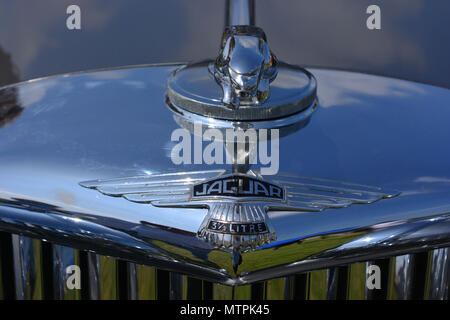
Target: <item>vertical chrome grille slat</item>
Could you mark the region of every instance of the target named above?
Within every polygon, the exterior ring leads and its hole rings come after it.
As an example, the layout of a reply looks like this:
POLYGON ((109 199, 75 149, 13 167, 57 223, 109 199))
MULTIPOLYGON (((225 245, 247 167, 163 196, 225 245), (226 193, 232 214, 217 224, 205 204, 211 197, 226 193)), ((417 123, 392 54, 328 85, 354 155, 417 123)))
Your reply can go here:
POLYGON ((239 286, 234 288, 234 297, 232 297, 236 300, 248 300, 252 299, 251 286, 252 285, 246 285, 242 286, 239 286))
POLYGON ((290 276, 276 279, 265 281, 265 300, 288 300, 292 299, 293 294, 292 289, 291 280, 290 276))
POLYGON ((367 297, 365 296, 366 292, 365 288, 366 278, 366 265, 365 261, 360 263, 355 263, 350 265, 348 269, 347 298, 349 300, 363 300, 367 297))
POLYGON ((88 258, 88 263, 89 285, 89 298, 92 300, 99 300, 100 298, 100 282, 99 278, 100 274, 100 263, 97 254, 96 254, 92 252, 88 252, 87 254, 88 258))
POLYGON ((42 250, 40 241, 23 236, 14 234, 12 235, 13 257, 16 297, 19 300, 38 300, 43 299, 42 260, 42 250))
POLYGON ((213 286, 213 299, 216 300, 232 300, 234 295, 233 292, 233 287, 223 285, 214 283, 213 286))
POLYGON ((390 265, 388 287, 388 299, 393 300, 405 300, 412 299, 413 294, 415 261, 415 255, 410 254, 406 255, 398 256, 390 259, 390 265))
POLYGON ((307 273, 306 300, 326 300, 327 294, 327 269, 322 269, 324 270, 319 270, 307 273))
POLYGON ((23 262, 23 253, 21 249, 21 237, 18 235, 12 235, 13 252, 14 262, 13 261, 14 268, 15 284, 15 288, 16 296, 17 300, 23 300, 26 298, 26 294, 25 289, 27 286, 25 282, 27 278, 25 265, 24 267, 23 262))
POLYGON ((252 286, 248 285, 232 287, 219 284, 213 284, 213 300, 248 300, 252 299, 252 286))
POLYGON ((113 258, 108 257, 89 252, 88 255, 89 288, 89 297, 93 300, 114 300, 118 298, 118 281, 117 260, 113 258))
POLYGON ((335 300, 337 299, 337 295, 338 289, 337 291, 338 281, 338 275, 339 269, 337 268, 329 268, 328 270, 327 268, 326 288, 326 299, 329 300, 335 300))
POLYGON ((70 266, 79 266, 80 264, 79 252, 75 249, 69 247, 57 245, 52 245, 53 253, 53 280, 54 298, 61 300, 80 300, 81 296, 81 291, 76 289, 69 289, 67 285, 67 281, 70 275, 65 270, 70 266))
POLYGON ((157 279, 156 268, 147 266, 140 265, 132 263, 128 263, 128 277, 129 281, 128 290, 129 290, 128 295, 129 299, 134 300, 153 300, 157 299, 157 279))
POLYGON ((444 300, 449 298, 450 265, 449 248, 441 248, 429 252, 429 259, 427 275, 427 282, 425 288, 425 298, 436 300, 444 300))
POLYGON ((133 300, 138 300, 139 298, 139 291, 138 270, 138 265, 133 263, 127 263, 127 267, 128 295, 128 299, 133 300))

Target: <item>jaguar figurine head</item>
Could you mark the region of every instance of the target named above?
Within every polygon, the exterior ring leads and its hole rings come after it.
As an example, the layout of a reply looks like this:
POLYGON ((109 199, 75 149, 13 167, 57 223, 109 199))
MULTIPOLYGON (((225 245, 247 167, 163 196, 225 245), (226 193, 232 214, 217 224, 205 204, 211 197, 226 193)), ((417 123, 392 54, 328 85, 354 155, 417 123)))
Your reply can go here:
POLYGON ((224 105, 232 109, 236 109, 240 106, 245 105, 257 105, 263 102, 269 97, 270 91, 269 85, 275 78, 277 74, 277 68, 278 62, 275 56, 269 49, 264 31, 260 28, 253 26, 232 26, 226 28, 223 35, 219 55, 214 63, 210 67, 210 71, 215 77, 217 83, 222 87, 223 93, 223 97, 222 101, 224 105))

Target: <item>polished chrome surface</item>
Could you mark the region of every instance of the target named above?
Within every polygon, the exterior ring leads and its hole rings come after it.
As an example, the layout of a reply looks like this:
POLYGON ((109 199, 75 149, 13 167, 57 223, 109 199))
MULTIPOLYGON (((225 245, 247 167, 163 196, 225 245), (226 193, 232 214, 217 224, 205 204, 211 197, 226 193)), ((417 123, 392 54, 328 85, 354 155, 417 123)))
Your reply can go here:
POLYGON ((69 280, 69 276, 73 274, 73 271, 67 273, 67 268, 71 266, 79 266, 80 262, 79 251, 75 249, 69 247, 57 245, 52 245, 53 257, 53 276, 54 298, 60 300, 79 300, 81 297, 81 289, 69 289, 67 285, 67 281, 69 280))
POLYGON ((275 55, 271 51, 267 43, 266 35, 262 29, 254 26, 232 26, 226 28, 222 37, 222 41, 218 56, 213 64, 209 66, 210 71, 214 76, 217 82, 222 88, 223 92, 222 103, 227 107, 233 110, 241 106, 255 106, 267 100, 270 94, 270 83, 276 78, 278 70, 278 61, 275 55))
MULTIPOLYGON (((232 170, 231 165, 188 164, 181 167, 170 162, 171 133, 180 127, 175 115, 167 106, 164 97, 166 92, 165 81, 178 66, 151 66, 138 68, 129 68, 42 79, 4 88, 0 92, 19 111, 7 119, 3 119, 0 131, 0 229, 79 249, 86 250, 225 284, 245 284, 333 266, 441 248, 449 245, 450 173, 449 169, 450 151, 443 147, 450 133, 447 120, 450 116, 450 94, 448 90, 404 81, 340 71, 313 69, 318 83, 319 105, 306 127, 279 136, 280 170, 294 176, 304 176, 376 186, 399 191, 399 196, 365 206, 355 205, 335 210, 293 212, 288 210, 267 213, 278 239, 242 255, 242 263, 234 271, 231 255, 197 238, 196 234, 208 213, 208 209, 186 208, 163 209, 108 196, 79 186, 80 181, 206 170, 232 170)), ((258 170, 258 165, 251 165, 250 169, 258 170)))
POLYGON ((286 175, 278 175, 264 180, 263 176, 255 171, 250 171, 246 174, 227 174, 222 170, 210 170, 208 171, 185 172, 114 179, 85 181, 79 184, 84 187, 96 190, 108 196, 123 197, 130 201, 140 203, 150 203, 157 207, 208 208, 208 212, 197 233, 199 237, 211 243, 214 247, 238 252, 257 248, 276 240, 276 233, 269 220, 268 212, 278 212, 286 210, 302 212, 320 212, 328 208, 344 208, 354 204, 369 204, 382 199, 392 198, 399 194, 395 191, 387 191, 380 188, 328 180, 286 175))
POLYGON ((12 235, 12 240, 14 259, 14 275, 16 296, 17 300, 39 300, 43 298, 42 278, 41 267, 42 252, 41 251, 41 243, 37 240, 18 235, 12 235))
POLYGON ((254 0, 226 0, 226 19, 225 26, 242 25, 255 25, 255 5, 254 0))
POLYGON ((288 277, 279 278, 267 281, 264 284, 264 299, 271 300, 287 300, 291 299, 292 292, 291 291, 291 279, 288 277))
POLYGON ((89 298, 93 300, 99 300, 100 298, 100 271, 101 271, 99 258, 96 254, 92 252, 88 252, 88 263, 89 285, 89 298))
POLYGON ((112 258, 96 254, 92 252, 88 252, 88 261, 89 283, 89 298, 92 300, 114 300, 118 298, 117 260, 112 258))
MULTIPOLYGON (((273 278, 293 273, 303 272, 315 269, 327 268, 360 261, 368 261, 406 253, 411 253, 449 245, 450 216, 442 216, 433 218, 410 221, 399 221, 395 223, 387 223, 373 226, 368 229, 364 229, 348 231, 339 231, 327 235, 319 234, 308 238, 298 239, 283 247, 283 251, 291 254, 295 249, 298 253, 297 262, 288 263, 278 266, 274 263, 266 263, 266 267, 272 266, 264 272, 241 275, 239 280, 243 283, 250 283, 272 277, 273 278), (333 243, 336 247, 320 250, 316 248, 323 243, 326 247, 333 243), (302 259, 302 247, 305 252, 302 259), (315 248, 309 252, 310 247, 315 248), (264 277, 260 278, 263 273, 264 277)), ((273 251, 272 258, 277 254, 273 251)), ((273 246, 280 253, 280 249, 273 246)))
POLYGON ((183 128, 194 134, 194 130, 195 124, 200 124, 206 128, 215 128, 221 130, 231 129, 240 130, 253 129, 257 130, 262 129, 279 129, 282 136, 287 132, 297 131, 306 126, 309 122, 312 115, 318 106, 317 99, 313 103, 301 112, 285 117, 277 119, 257 121, 248 121, 244 122, 236 121, 232 121, 212 118, 203 116, 199 114, 193 113, 178 107, 172 104, 168 100, 168 104, 171 110, 174 111, 174 117, 176 122, 183 128))
POLYGON ((157 300, 157 290, 158 286, 157 279, 156 268, 132 263, 127 263, 128 281, 128 298, 131 300, 157 300))
POLYGON ((313 75, 304 69, 299 67, 280 62, 270 49, 264 32, 261 28, 254 26, 253 11, 253 1, 239 0, 232 0, 227 3, 227 23, 223 33, 218 57, 213 61, 204 61, 190 64, 180 68, 172 73, 167 83, 167 90, 168 102, 172 109, 180 109, 206 118, 201 122, 208 122, 208 118, 236 121, 252 121, 271 120, 294 115, 314 105, 316 100, 316 81, 313 75))
POLYGON ((427 281, 426 288, 427 292, 425 297, 432 300, 445 300, 449 299, 449 291, 450 269, 450 263, 449 248, 442 248, 434 250, 429 253, 429 268, 427 276, 427 281))
POLYGON ((390 286, 388 289, 388 298, 394 300, 406 300, 413 299, 413 295, 414 283, 413 284, 414 269, 416 266, 415 259, 415 255, 407 254, 391 258, 391 271, 390 269, 391 278, 389 281, 390 286))
POLYGON ((366 281, 366 270, 367 262, 358 262, 360 263, 355 263, 348 266, 348 279, 346 297, 347 300, 363 300, 367 298, 366 281))
POLYGON ((252 298, 251 287, 250 285, 244 286, 240 286, 234 287, 226 286, 218 284, 213 284, 213 294, 212 298, 215 300, 249 300, 252 298))
MULTIPOLYGON (((270 95, 267 99, 256 104, 241 104, 238 109, 226 107, 222 101, 224 93, 221 86, 216 83, 216 77, 210 72, 213 62, 208 60, 181 67, 171 74, 167 83, 168 88, 167 93, 170 103, 177 108, 208 118, 227 120, 238 122, 273 120, 285 117, 293 116, 313 105, 316 99, 316 90, 317 84, 313 75, 303 68, 280 62, 277 69, 277 77, 270 83, 270 95)), ((206 118, 203 122, 207 122, 206 118)))
MULTIPOLYGON (((448 248, 445 248, 406 256, 395 256, 390 259, 386 258, 303 273, 295 273, 288 276, 247 285, 233 287, 209 282, 147 266, 133 264, 103 256, 96 256, 97 261, 108 261, 111 266, 129 266, 125 268, 118 267, 115 274, 103 279, 110 282, 104 282, 103 288, 115 288, 103 292, 103 299, 111 299, 118 296, 124 299, 141 300, 168 299, 172 298, 193 300, 228 299, 246 300, 250 299, 259 300, 293 299, 298 300, 323 300, 338 299, 363 300, 386 299, 407 299, 396 294, 399 290, 394 288, 404 287, 401 282, 413 284, 408 291, 408 299, 448 299, 445 293, 449 285, 448 271, 444 260, 443 267, 436 268, 436 263, 442 263, 441 258, 448 254, 448 248), (365 284, 367 277, 367 265, 375 264, 379 266, 382 274, 381 289, 372 291, 366 289, 365 284), (399 273, 392 265, 395 260, 402 261, 402 267, 415 272, 402 273, 406 276, 397 277, 399 273), (119 287, 115 285, 116 276, 121 279, 119 287), (439 280, 435 282, 431 276, 439 280), (134 288, 134 293, 129 289, 134 288)), ((39 273, 42 280, 40 286, 51 290, 29 298, 41 299, 43 295, 47 299, 70 299, 70 294, 76 294, 77 298, 90 299, 90 284, 85 285, 79 290, 66 290, 66 297, 61 297, 48 286, 52 284, 58 287, 63 287, 64 283, 55 282, 65 279, 45 276, 53 273, 54 255, 43 255, 41 260, 39 273)), ((2 260, 1 264, 2 270, 7 270, 15 263, 12 254, 10 259, 2 260)), ((6 287, 11 285, 11 278, 10 274, 0 273, 6 287)), ((80 263, 81 273, 87 275, 91 272, 88 264, 80 263)), ((7 299, 16 298, 15 288, 13 292, 5 292, 1 299, 7 299)), ((34 239, 29 239, 36 245, 43 246, 44 242, 34 239)), ((87 256, 88 252, 80 251, 79 256, 87 256)), ((7 245, 2 242, 2 248, 7 250, 7 245)), ((4 241, 6 234, 1 234, 4 241)), ((13 243, 9 243, 12 251, 13 243)), ((10 239, 15 236, 9 235, 10 239)))
POLYGON ((338 267, 333 267, 335 268, 331 268, 327 269, 326 276, 326 299, 329 300, 335 300, 337 296, 338 275, 338 267))
POLYGON ((189 203, 192 199, 192 187, 196 184, 200 183, 208 179, 215 178, 223 174, 225 170, 204 170, 206 171, 186 172, 181 172, 165 174, 149 175, 103 180, 95 180, 80 182, 80 185, 86 188, 94 189, 108 196, 123 197, 127 200, 139 203, 150 203, 156 206, 178 206, 185 207, 191 205, 194 207, 202 204, 189 203))
POLYGON ((330 269, 324 269, 322 270, 318 270, 308 273, 307 277, 305 297, 308 300, 327 300, 329 295, 333 294, 328 290, 329 286, 332 288, 331 283, 328 281, 330 269))

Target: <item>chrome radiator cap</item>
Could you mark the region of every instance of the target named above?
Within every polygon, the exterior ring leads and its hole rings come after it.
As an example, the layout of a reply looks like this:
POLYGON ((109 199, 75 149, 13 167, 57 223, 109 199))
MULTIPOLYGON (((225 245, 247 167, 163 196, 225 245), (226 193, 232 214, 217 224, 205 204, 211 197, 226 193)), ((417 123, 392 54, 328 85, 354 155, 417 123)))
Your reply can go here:
POLYGON ((279 62, 268 46, 264 31, 260 28, 253 26, 230 26, 225 29, 222 39, 219 55, 215 61, 207 61, 191 64, 176 70, 170 77, 168 81, 168 98, 175 108, 209 118, 237 121, 256 121, 277 119, 294 115, 314 105, 316 98, 316 81, 313 75, 303 68, 279 62))

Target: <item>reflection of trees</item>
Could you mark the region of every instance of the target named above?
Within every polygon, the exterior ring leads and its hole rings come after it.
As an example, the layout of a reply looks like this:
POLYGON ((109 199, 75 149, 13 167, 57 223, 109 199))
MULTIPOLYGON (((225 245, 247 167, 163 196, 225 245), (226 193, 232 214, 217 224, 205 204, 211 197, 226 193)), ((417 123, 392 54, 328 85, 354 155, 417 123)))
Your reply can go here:
POLYGON ((10 55, 3 51, 3 50, 0 46, 0 87, 13 83, 19 82, 20 81, 17 70, 16 69, 11 59, 10 55))
POLYGON ((17 97, 17 89, 13 87, 0 90, 0 128, 9 123, 10 123, 20 115, 24 108, 18 104, 17 97))
MULTIPOLYGON (((10 123, 20 115, 23 109, 18 103, 17 94, 17 88, 11 87, 1 90, 0 91, 0 128, 9 123, 10 123)), ((0 87, 11 83, 15 83, 19 81, 19 78, 9 55, 0 48, 0 87)))

